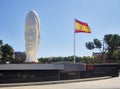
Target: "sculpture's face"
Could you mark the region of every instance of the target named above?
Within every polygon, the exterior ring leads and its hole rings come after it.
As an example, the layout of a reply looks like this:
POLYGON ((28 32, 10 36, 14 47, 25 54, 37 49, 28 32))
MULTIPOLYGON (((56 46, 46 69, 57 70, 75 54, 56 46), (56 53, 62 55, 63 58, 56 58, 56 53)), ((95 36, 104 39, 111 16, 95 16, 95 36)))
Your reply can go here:
POLYGON ((35 25, 27 25, 26 28, 25 35, 26 45, 26 49, 28 52, 32 52, 32 51, 36 50, 38 39, 38 34, 37 29, 35 25))
POLYGON ((37 51, 38 47, 38 44, 39 40, 38 42, 39 38, 39 22, 38 17, 36 13, 37 12, 31 11, 27 14, 25 25, 25 38, 26 52, 31 54, 37 51))

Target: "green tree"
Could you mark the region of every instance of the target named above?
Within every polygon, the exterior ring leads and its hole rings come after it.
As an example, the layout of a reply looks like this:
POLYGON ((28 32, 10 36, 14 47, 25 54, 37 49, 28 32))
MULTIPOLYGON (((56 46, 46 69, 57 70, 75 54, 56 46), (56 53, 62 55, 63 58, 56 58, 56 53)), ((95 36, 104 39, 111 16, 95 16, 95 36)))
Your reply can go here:
POLYGON ((118 48, 120 45, 120 36, 116 34, 108 34, 104 36, 104 40, 107 44, 108 45, 108 49, 112 50, 117 49, 118 49, 118 48))
POLYGON ((1 51, 1 47, 3 44, 2 40, 0 40, 0 53, 1 51))
POLYGON ((120 59, 120 51, 119 50, 115 50, 112 55, 114 59, 118 59, 116 60, 120 59))
POLYGON ((105 52, 107 51, 105 47, 104 41, 102 41, 102 44, 100 40, 96 39, 94 39, 93 42, 86 42, 86 48, 90 50, 92 50, 96 48, 99 49, 102 54, 101 59, 101 61, 103 61, 105 52))
MULTIPOLYGON (((0 40, 0 57, 2 55, 1 48, 1 47, 3 44, 2 40, 0 40)), ((0 58, 0 63, 2 63, 2 58, 0 58)))
POLYGON ((90 50, 94 49, 95 47, 93 42, 86 42, 86 48, 90 50))
POLYGON ((102 59, 103 60, 106 52, 106 58, 109 59, 118 59, 116 60, 120 59, 119 56, 120 58, 120 36, 117 34, 106 34, 108 35, 104 35, 104 38, 102 42, 100 40, 96 39, 93 40, 93 42, 86 42, 86 48, 90 50, 97 48, 99 49, 102 54, 101 60, 102 59))
POLYGON ((102 43, 99 41, 101 40, 95 39, 94 40, 95 47, 100 49, 101 50, 100 48, 102 47, 102 43))
POLYGON ((1 47, 3 43, 1 39, 0 41, 0 45, 1 47))
POLYGON ((108 48, 107 56, 106 57, 107 59, 116 60, 120 59, 120 36, 117 34, 108 34, 104 36, 104 40, 107 44, 108 48))
POLYGON ((1 46, 2 58, 3 63, 6 63, 7 61, 11 62, 13 58, 12 58, 14 51, 12 47, 10 45, 6 44, 1 46))

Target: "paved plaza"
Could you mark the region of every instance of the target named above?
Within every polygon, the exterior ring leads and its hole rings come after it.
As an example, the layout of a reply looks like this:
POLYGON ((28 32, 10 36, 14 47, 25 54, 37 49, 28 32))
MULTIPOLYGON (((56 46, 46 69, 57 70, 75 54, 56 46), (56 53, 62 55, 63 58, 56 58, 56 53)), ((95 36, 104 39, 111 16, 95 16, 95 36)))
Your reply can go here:
POLYGON ((80 82, 68 83, 56 84, 42 85, 38 85, 24 86, 20 86, 12 87, 14 86, 10 87, 0 87, 0 89, 120 89, 120 77, 115 77, 117 78, 112 78, 100 80, 88 81, 80 82))

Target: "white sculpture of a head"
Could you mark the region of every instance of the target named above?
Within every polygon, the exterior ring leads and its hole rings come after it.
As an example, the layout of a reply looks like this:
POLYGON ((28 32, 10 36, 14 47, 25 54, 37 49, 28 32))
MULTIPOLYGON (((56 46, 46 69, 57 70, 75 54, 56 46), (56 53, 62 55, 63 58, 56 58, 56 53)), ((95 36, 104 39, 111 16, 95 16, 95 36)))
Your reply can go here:
POLYGON ((26 54, 26 58, 25 62, 38 62, 37 58, 37 54, 38 48, 40 37, 40 24, 39 17, 36 11, 32 10, 27 14, 25 24, 25 40, 26 54))

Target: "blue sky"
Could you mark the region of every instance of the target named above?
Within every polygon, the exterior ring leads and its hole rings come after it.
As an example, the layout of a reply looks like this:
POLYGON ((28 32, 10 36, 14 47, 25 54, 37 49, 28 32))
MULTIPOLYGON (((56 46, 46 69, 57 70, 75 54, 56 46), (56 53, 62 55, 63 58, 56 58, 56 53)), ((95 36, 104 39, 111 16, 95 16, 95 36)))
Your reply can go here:
POLYGON ((91 34, 83 33, 77 33, 76 36, 76 55, 79 56, 91 56, 93 51, 94 52, 99 51, 97 50, 93 50, 91 51, 85 48, 85 42, 91 41, 95 38, 102 40, 105 34, 120 34, 120 0, 0 0, 0 38, 5 44, 7 43, 11 45, 14 49, 16 51, 25 51, 24 31, 25 29, 25 21, 26 15, 29 11, 33 9, 37 11, 40 17, 41 32, 41 36, 40 41, 38 52, 38 57, 42 57, 61 56, 69 56, 73 55, 73 42, 74 24, 74 20, 75 18, 81 21, 87 22, 88 23, 90 27, 92 32, 91 34))

